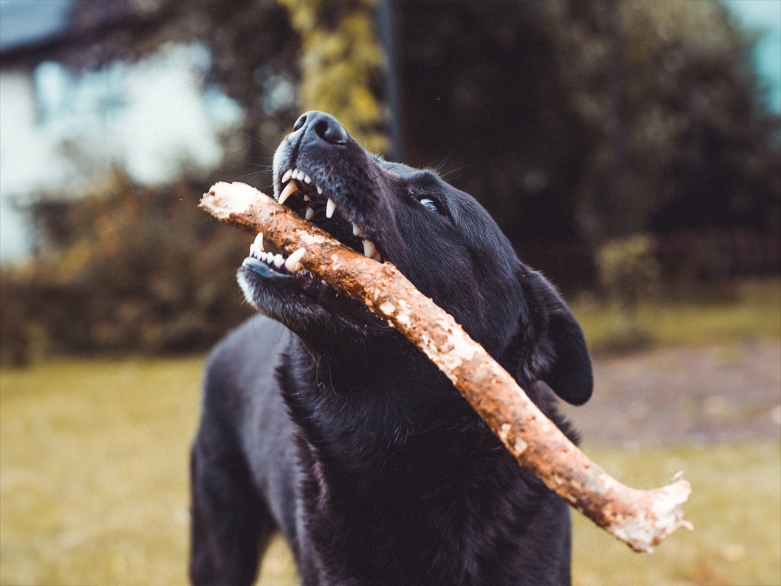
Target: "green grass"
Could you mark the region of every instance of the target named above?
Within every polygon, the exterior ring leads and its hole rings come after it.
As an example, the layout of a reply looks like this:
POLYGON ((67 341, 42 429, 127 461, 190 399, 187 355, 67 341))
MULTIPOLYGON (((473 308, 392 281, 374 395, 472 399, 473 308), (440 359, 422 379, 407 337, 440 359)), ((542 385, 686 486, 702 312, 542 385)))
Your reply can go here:
POLYGON ((637 586, 686 585, 717 586, 721 585, 752 586, 781 584, 781 447, 777 441, 742 445, 690 446, 630 450, 583 447, 587 454, 622 482, 637 488, 649 488, 668 484, 675 473, 681 470, 692 486, 692 495, 684 507, 686 518, 694 524, 694 531, 678 530, 649 555, 634 553, 578 513, 574 513, 573 575, 575 584, 581 586, 633 585, 637 586))
MULTIPOLYGON (((0 585, 186 584, 188 530, 187 452, 197 421, 201 359, 186 360, 59 363, 37 366, 27 370, 0 373, 0 585)), ((719 584, 752 585, 781 583, 781 453, 777 441, 744 445, 660 448, 632 451, 585 447, 588 454, 622 481, 641 488, 666 484, 677 470, 684 470, 695 490, 685 510, 695 526, 695 532, 678 531, 653 554, 636 554, 575 513, 574 571, 575 585, 609 585, 719 584)), ((295 584, 293 563, 283 544, 278 540, 264 563, 263 586, 295 584)))
MULTIPOLYGON (((642 304, 638 316, 639 320, 650 332, 654 345, 692 345, 706 343, 727 343, 749 338, 781 336, 781 278, 758 281, 747 281, 734 284, 729 293, 720 300, 718 295, 712 302, 704 303, 696 298, 680 301, 659 300, 655 303, 642 304)), ((618 315, 614 307, 587 300, 576 300, 571 306, 583 329, 590 346, 598 349, 603 346, 618 315)))
POLYGON ((0 373, 0 583, 9 585, 166 584, 184 583, 188 520, 187 451, 196 423, 201 359, 180 361, 66 363, 37 366, 25 371, 0 373))
MULTIPOLYGON (((161 585, 186 584, 189 517, 188 450, 197 425, 203 358, 185 360, 64 362, 38 365, 23 371, 0 371, 0 584, 9 586, 44 585, 161 585)), ((293 576, 293 563, 280 554, 269 561, 263 586, 291 583, 276 578, 293 576)), ((283 543, 275 543, 273 552, 285 552, 283 543)))

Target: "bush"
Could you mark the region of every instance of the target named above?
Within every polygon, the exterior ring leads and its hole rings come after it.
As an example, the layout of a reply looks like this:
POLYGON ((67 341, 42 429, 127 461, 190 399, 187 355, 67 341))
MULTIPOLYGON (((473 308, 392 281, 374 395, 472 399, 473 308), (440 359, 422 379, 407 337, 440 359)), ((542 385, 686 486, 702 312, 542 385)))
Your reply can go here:
POLYGON ((0 283, 1 317, 0 358, 4 364, 21 365, 37 354, 136 353, 152 354, 203 351, 249 314, 234 276, 252 238, 221 225, 196 207, 205 186, 186 181, 162 188, 140 188, 131 184, 123 174, 114 172, 107 192, 76 199, 41 198, 29 208, 37 230, 39 256, 25 266, 3 269, 0 283))
POLYGON ((655 243, 649 236, 637 234, 626 238, 608 241, 599 250, 597 256, 597 264, 600 283, 606 295, 618 308, 616 317, 608 329, 607 335, 601 350, 613 352, 644 350, 652 344, 652 338, 649 328, 638 319, 637 312, 640 302, 652 295, 658 287, 659 267, 654 255, 655 251, 655 243))

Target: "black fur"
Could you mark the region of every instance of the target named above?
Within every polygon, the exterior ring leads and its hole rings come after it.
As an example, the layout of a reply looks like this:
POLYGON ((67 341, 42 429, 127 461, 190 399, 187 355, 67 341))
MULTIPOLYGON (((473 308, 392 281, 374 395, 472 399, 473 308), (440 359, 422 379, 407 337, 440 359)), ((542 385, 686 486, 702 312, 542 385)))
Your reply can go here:
MULTIPOLYGON (((378 585, 416 586, 570 584, 570 520, 567 505, 517 464, 444 376, 409 342, 359 304, 335 291, 307 272, 290 273, 249 257, 238 274, 245 296, 262 313, 231 334, 214 350, 206 374, 201 425, 192 450, 193 531, 190 576, 195 584, 251 584, 270 534, 278 528, 291 545, 304 585, 378 585)), ((299 168, 323 189, 323 196, 306 184, 285 203, 302 214, 307 205, 315 211, 314 221, 350 246, 362 250, 361 238, 353 236, 350 221, 425 294, 446 310, 517 379, 541 408, 570 436, 575 436, 557 412, 544 381, 566 402, 584 404, 592 390, 591 364, 580 328, 551 285, 539 274, 522 265, 494 222, 473 198, 442 181, 435 173, 388 162, 367 154, 331 116, 312 111, 301 117, 274 157, 275 194, 279 197, 281 175, 290 168, 299 168), (331 220, 324 216, 326 196, 334 199, 339 209, 331 220)))

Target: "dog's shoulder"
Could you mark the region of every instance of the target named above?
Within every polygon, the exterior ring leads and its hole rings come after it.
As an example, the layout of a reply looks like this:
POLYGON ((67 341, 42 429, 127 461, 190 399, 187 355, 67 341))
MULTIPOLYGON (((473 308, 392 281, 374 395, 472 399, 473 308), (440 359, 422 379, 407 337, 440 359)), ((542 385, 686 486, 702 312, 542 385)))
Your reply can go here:
POLYGON ((280 323, 260 315, 255 315, 225 336, 216 346, 208 358, 203 381, 204 394, 203 398, 205 411, 212 409, 225 413, 246 411, 247 403, 253 403, 262 398, 279 394, 274 373, 283 360, 283 354, 290 344, 292 333, 280 323))

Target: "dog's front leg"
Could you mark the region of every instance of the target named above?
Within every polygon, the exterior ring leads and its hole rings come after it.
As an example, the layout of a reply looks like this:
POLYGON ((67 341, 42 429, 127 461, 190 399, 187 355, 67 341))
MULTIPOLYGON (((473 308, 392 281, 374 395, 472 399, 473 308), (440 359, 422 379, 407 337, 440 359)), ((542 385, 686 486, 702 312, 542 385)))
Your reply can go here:
POLYGON ((191 456, 192 515, 191 532, 190 579, 195 586, 249 586, 254 583, 257 574, 260 555, 265 549, 275 526, 264 504, 251 485, 246 467, 239 454, 232 455, 215 453, 202 429, 195 441, 191 456))

